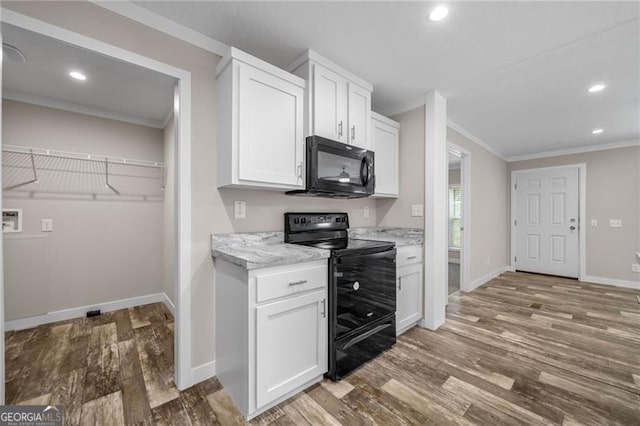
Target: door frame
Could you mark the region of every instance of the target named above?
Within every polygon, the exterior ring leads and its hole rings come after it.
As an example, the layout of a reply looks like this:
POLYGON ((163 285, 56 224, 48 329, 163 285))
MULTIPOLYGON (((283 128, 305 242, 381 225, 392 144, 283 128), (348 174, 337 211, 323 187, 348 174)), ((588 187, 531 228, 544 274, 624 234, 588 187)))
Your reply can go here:
MULTIPOLYGON (((462 200, 462 246, 460 252, 460 291, 467 292, 472 290, 470 281, 471 239, 471 152, 451 142, 447 142, 449 152, 460 156, 461 160, 461 175, 460 184, 463 193, 462 200)), ((448 174, 447 175, 447 188, 449 187, 448 174)))
POLYGON ((511 170, 511 179, 510 184, 511 190, 510 213, 510 264, 511 270, 515 271, 516 241, 516 228, 515 224, 517 204, 515 183, 518 174, 524 173, 566 168, 574 168, 578 170, 578 184, 579 188, 578 192, 579 202, 578 222, 579 226, 578 239, 579 246, 578 267, 578 280, 583 281, 586 276, 586 187, 587 180, 586 179, 587 167, 586 163, 571 164, 545 167, 516 170, 511 170))
MULTIPOLYGON (((129 63, 174 77, 177 81, 174 98, 174 114, 176 126, 175 161, 175 222, 174 226, 176 251, 174 283, 175 321, 175 346, 174 350, 175 382, 178 389, 182 390, 194 384, 191 361, 191 194, 191 72, 122 48, 1 7, 0 18, 2 22, 28 30, 118 60, 129 63)), ((0 352, 4 355, 4 339, 0 339, 0 352)), ((0 278, 0 295, 4 290, 4 284, 0 278)), ((4 394, 4 380, 1 385, 4 394)), ((0 200, 3 193, 0 187, 0 200)), ((0 258, 0 266, 4 260, 0 258)))

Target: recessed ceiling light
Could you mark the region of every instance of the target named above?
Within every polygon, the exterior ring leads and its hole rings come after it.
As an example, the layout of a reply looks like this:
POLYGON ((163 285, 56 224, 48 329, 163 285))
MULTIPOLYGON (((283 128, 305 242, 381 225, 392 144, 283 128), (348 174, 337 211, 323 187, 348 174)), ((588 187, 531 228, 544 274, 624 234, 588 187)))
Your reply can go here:
POLYGON ((77 71, 71 71, 70 73, 69 71, 69 76, 75 79, 80 81, 84 81, 87 79, 86 75, 81 72, 77 71))
POLYGON ((595 84, 590 87, 589 87, 588 91, 589 93, 593 93, 601 91, 606 87, 604 84, 598 83, 599 84, 595 84))
POLYGON ((594 129, 592 132, 592 134, 599 134, 603 133, 603 129, 594 129))
POLYGON ((429 13, 428 18, 431 21, 439 21, 445 18, 448 14, 448 8, 444 6, 439 6, 435 8, 429 13))

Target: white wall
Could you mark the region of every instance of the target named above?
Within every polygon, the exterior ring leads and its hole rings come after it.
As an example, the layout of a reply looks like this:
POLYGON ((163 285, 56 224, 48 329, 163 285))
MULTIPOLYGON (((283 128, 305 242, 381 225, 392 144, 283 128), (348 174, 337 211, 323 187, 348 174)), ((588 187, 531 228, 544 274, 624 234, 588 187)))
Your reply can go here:
POLYGON ((640 274, 632 272, 631 263, 640 263, 634 252, 640 251, 640 146, 623 148, 508 163, 510 170, 517 170, 583 163, 586 163, 586 223, 582 225, 586 227, 586 275, 590 276, 635 282, 640 282, 640 274), (609 219, 621 219, 623 224, 622 228, 609 228, 609 219), (597 227, 590 227, 591 218, 599 222, 597 227))
MULTIPOLYGON (((4 208, 22 208, 24 213, 23 232, 18 234, 4 234, 4 261, 5 269, 6 321, 71 308, 162 292, 162 221, 163 211, 161 202, 94 200, 90 194, 52 194, 14 190, 3 192, 4 208), (54 232, 41 233, 42 218, 53 218, 54 232)), ((47 148, 159 161, 163 161, 163 142, 161 130, 85 115, 5 100, 3 104, 3 140, 4 144, 47 148)), ((56 179, 69 179, 69 174, 55 173, 56 179)), ((80 184, 82 179, 75 174, 71 185, 80 184)))

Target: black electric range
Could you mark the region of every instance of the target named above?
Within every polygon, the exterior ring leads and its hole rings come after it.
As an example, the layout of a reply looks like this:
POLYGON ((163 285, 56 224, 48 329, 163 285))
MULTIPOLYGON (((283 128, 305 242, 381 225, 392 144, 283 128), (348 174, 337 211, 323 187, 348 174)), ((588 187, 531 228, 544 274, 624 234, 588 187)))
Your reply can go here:
POLYGON ((329 366, 327 375, 333 380, 338 380, 390 347, 395 343, 396 279, 396 252, 395 243, 360 239, 349 239, 348 234, 349 221, 347 213, 285 213, 285 242, 330 250, 329 267, 329 325, 329 366))

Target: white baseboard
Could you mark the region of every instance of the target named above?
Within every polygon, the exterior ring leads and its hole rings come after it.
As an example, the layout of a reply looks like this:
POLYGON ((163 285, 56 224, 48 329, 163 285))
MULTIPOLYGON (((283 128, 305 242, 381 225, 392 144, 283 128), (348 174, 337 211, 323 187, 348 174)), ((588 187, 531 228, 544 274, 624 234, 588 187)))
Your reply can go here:
POLYGON ((629 288, 634 289, 640 289, 640 281, 631 281, 609 278, 593 276, 585 276, 580 279, 581 282, 600 284, 629 288))
POLYGON ((205 363, 191 369, 191 385, 194 385, 215 376, 216 372, 216 361, 215 360, 205 363))
POLYGON ((165 293, 154 294, 106 302, 51 312, 36 316, 7 321, 5 323, 5 331, 16 330, 20 330, 34 327, 45 324, 77 318, 84 317, 87 311, 99 309, 102 312, 109 312, 121 309, 153 303, 161 302, 167 305, 168 309, 173 312, 175 308, 165 293))
POLYGON ((462 289, 462 291, 470 292, 489 281, 495 278, 501 274, 507 271, 512 271, 513 269, 509 266, 503 266, 473 281, 469 284, 468 288, 462 289))
POLYGON ((167 295, 166 293, 161 293, 163 297, 163 299, 162 301, 172 314, 173 315, 175 316, 175 306, 174 304, 167 295))

